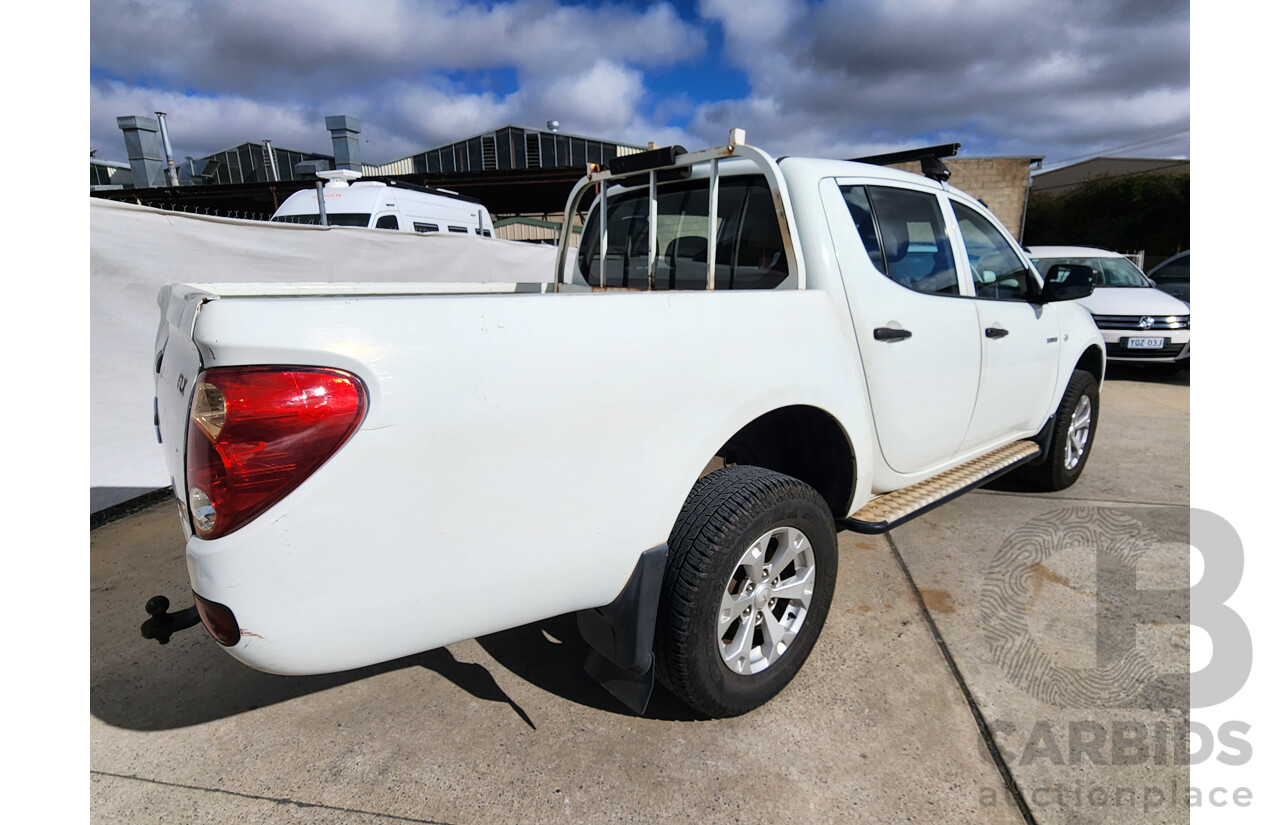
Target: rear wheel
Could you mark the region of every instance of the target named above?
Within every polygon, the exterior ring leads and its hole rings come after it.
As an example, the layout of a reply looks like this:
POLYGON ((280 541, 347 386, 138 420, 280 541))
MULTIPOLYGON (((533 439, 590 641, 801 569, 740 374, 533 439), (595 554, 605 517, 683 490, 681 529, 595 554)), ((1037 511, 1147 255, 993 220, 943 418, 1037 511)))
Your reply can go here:
POLYGON ((826 504, 814 489, 796 479, 757 467, 732 466, 706 476, 693 489, 672 532, 655 639, 657 678, 688 705, 712 717, 743 714, 767 702, 787 685, 805 661, 823 626, 834 593, 837 559, 834 523, 826 504))

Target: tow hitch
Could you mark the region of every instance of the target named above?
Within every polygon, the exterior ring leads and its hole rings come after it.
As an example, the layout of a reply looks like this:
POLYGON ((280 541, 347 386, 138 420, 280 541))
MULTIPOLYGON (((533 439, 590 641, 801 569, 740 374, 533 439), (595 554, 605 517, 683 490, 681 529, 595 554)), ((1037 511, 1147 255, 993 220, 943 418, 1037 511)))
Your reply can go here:
POLYGON ((199 624, 201 620, 195 604, 183 610, 172 613, 168 612, 170 602, 166 597, 157 595, 146 601, 145 610, 152 617, 141 624, 141 633, 144 638, 157 640, 162 645, 168 643, 172 634, 199 624))

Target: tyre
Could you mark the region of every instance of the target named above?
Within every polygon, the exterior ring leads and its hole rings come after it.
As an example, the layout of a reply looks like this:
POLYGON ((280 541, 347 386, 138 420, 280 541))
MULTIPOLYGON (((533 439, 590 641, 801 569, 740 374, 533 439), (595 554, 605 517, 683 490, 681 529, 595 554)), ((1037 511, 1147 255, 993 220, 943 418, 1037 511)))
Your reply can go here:
POLYGON ((719 470, 701 479, 690 494, 670 535, 655 638, 656 677, 682 701, 711 718, 739 715, 760 706, 782 691, 802 666, 818 637, 831 604, 837 572, 836 533, 828 505, 813 488, 792 477, 756 467, 738 465, 719 470))
POLYGON ((1074 484, 1083 470, 1091 451, 1098 422, 1099 403, 1097 381, 1090 373, 1076 369, 1072 375, 1054 418, 1047 459, 1043 463, 1025 468, 1020 477, 1034 488, 1046 491, 1062 490, 1074 484))

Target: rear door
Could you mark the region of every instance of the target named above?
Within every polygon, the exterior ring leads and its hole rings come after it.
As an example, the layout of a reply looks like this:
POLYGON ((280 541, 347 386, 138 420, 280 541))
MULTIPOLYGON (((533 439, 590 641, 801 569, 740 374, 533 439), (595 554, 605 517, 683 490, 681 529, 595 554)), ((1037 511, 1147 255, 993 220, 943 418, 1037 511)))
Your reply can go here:
POLYGON ((850 181, 827 181, 838 186, 838 193, 826 189, 824 196, 866 376, 874 422, 882 453, 890 469, 902 474, 916 473, 953 457, 961 448, 978 392, 981 358, 978 316, 972 301, 961 292, 957 268, 939 195, 928 190, 850 181))

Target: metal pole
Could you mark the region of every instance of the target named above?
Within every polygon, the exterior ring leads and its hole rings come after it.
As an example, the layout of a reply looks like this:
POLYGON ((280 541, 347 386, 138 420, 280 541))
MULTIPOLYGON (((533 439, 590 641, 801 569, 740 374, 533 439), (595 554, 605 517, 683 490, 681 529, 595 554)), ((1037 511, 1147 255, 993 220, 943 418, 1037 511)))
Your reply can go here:
POLYGON ((166 113, 157 111, 155 113, 157 116, 166 163, 165 173, 169 186, 174 187, 178 186, 178 178, 173 159, 173 153, 167 130, 166 119, 166 113))
POLYGON ((607 223, 608 219, 607 204, 607 193, 608 183, 603 181, 600 185, 600 265, 599 284, 602 289, 607 285, 606 270, 608 243, 607 223))
POLYGON ((648 290, 653 291, 656 273, 657 235, 657 221, 658 213, 656 179, 657 175, 656 170, 651 170, 649 174, 649 207, 648 230, 649 237, 647 270, 648 276, 648 290))
POLYGON ((710 160, 710 182, 709 191, 707 259, 708 264, 707 283, 707 290, 713 291, 715 287, 716 255, 716 239, 718 219, 718 196, 719 186, 718 157, 710 160))
POLYGON ((321 226, 328 226, 327 219, 327 215, 324 197, 324 180, 318 180, 316 186, 319 218, 321 226))
POLYGON ((281 180, 274 151, 270 140, 263 140, 266 158, 270 173, 268 177, 270 181, 277 182, 281 180))

